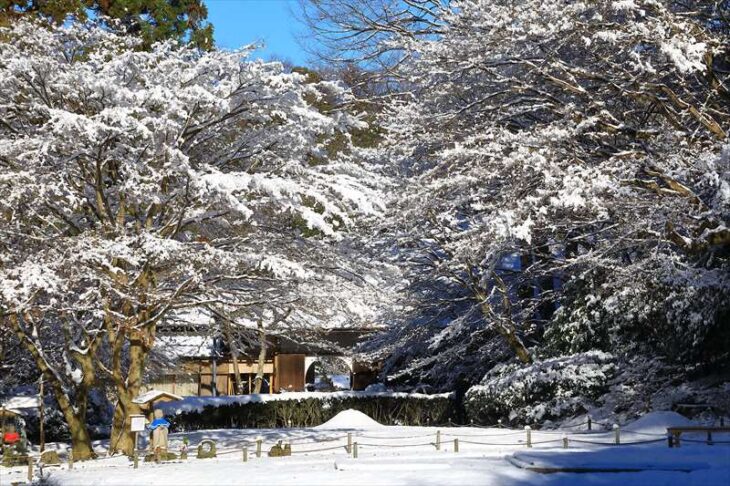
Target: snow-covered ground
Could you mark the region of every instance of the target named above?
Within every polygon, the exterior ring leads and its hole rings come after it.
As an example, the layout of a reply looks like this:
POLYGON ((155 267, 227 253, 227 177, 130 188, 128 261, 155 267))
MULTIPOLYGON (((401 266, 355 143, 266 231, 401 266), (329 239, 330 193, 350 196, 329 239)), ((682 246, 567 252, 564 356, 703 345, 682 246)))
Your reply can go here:
MULTIPOLYGON (((649 442, 636 445, 602 445, 613 441, 614 433, 610 431, 587 434, 568 433, 569 449, 562 449, 563 431, 532 431, 533 448, 528 449, 525 444, 526 434, 521 430, 473 428, 395 427, 383 426, 356 412, 348 411, 315 429, 225 430, 199 431, 185 434, 193 445, 208 437, 216 440, 220 456, 214 459, 197 460, 193 449, 188 460, 161 464, 141 463, 136 471, 126 457, 104 458, 75 465, 72 471, 65 466, 44 469, 43 474, 58 485, 223 485, 227 484, 356 485, 396 484, 431 485, 572 485, 576 484, 636 486, 655 485, 730 485, 730 445, 686 442, 679 448, 669 449, 663 436, 666 424, 677 420, 672 415, 651 417, 625 428, 621 435, 621 442, 649 442), (291 441, 293 456, 284 458, 254 457, 255 442, 258 435, 264 439, 264 452, 278 440, 291 441), (592 472, 546 474, 525 469, 524 466, 577 469, 584 469, 592 472), (358 445, 358 458, 349 456, 345 448, 349 431, 358 445), (441 450, 437 451, 435 446, 437 429, 441 432, 441 450), (242 447, 249 449, 249 462, 242 462, 242 447), (459 452, 454 452, 454 440, 459 437, 459 452)), ((0 485, 24 480, 27 470, 23 468, 0 469, 0 485)), ((172 434, 170 447, 176 451, 182 443, 183 434, 172 434)), ((714 436, 715 441, 729 441, 729 436, 714 436)), ((99 452, 104 452, 104 443, 98 443, 99 452)), ((699 441, 705 437, 688 436, 699 441)))

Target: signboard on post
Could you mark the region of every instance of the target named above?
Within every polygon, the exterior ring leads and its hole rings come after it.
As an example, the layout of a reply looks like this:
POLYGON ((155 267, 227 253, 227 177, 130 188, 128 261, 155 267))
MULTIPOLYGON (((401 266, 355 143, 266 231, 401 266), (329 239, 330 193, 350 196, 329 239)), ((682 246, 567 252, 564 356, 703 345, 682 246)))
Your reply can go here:
POLYGON ((146 420, 144 415, 130 415, 130 432, 141 432, 145 430, 145 424, 146 420))

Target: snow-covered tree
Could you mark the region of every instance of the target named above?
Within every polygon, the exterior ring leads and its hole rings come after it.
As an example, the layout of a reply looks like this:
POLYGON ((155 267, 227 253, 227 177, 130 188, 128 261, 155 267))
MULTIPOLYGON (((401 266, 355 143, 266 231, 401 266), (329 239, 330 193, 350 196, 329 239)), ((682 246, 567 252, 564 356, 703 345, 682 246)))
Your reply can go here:
MULTIPOLYGON (((534 360, 544 327, 555 319, 564 331, 590 325, 615 330, 614 321, 659 338, 684 336, 696 351, 723 334, 722 325, 730 305, 728 205, 728 92, 726 26, 717 12, 666 1, 569 2, 464 0, 455 2, 439 17, 440 33, 428 37, 398 36, 398 48, 411 53, 395 70, 402 89, 383 122, 388 134, 389 155, 398 163, 410 187, 407 193, 399 197, 391 224, 403 255, 410 263, 410 311, 395 334, 399 344, 391 347, 390 363, 393 369, 424 375, 435 367, 441 385, 463 373, 473 373, 508 353, 527 363, 534 360), (457 366, 467 352, 471 357, 467 366, 457 366)), ((669 354, 671 360, 699 353, 669 354)))
POLYGON ((255 289, 254 300, 281 286, 265 283, 272 274, 286 281, 306 278, 311 255, 299 251, 294 242, 306 230, 333 241, 353 223, 353 216, 378 211, 377 193, 359 180, 363 173, 346 154, 321 164, 326 140, 360 122, 343 112, 320 113, 306 100, 323 96, 346 96, 335 83, 306 84, 302 75, 283 72, 281 64, 245 60, 247 52, 203 52, 169 42, 155 45, 148 53, 135 49, 140 41, 88 25, 58 27, 24 21, 2 30, 0 41, 0 215, 0 248, 0 294, 4 325, 10 327, 50 384, 72 432, 75 458, 92 456, 84 419, 84 397, 100 373, 112 381, 118 401, 113 432, 116 448, 129 452, 132 438, 125 430, 124 417, 139 410, 132 402, 142 384, 145 362, 155 340, 157 325, 174 309, 210 305, 243 306, 250 304, 248 290, 255 289))

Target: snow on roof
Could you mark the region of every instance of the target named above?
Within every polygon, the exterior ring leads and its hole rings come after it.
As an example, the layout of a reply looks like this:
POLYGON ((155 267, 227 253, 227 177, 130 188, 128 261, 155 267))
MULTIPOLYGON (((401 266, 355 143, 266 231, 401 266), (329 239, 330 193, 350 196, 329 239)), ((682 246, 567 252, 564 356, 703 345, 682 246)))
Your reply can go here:
POLYGON ((38 395, 33 395, 31 396, 13 396, 8 398, 1 403, 0 407, 11 410, 34 409, 38 408, 40 405, 40 401, 38 395))
POLYGON ((161 398, 168 398, 174 400, 183 400, 182 397, 168 392, 157 390, 151 390, 140 395, 133 399, 133 403, 140 404, 145 404, 161 398))
POLYGON ((171 359, 185 357, 207 357, 212 354, 213 346, 213 341, 210 336, 192 335, 159 335, 155 341, 154 346, 156 350, 161 352, 171 359))
POLYGON ((178 310, 171 314, 166 318, 166 322, 181 322, 189 324, 210 325, 216 322, 208 309, 194 308, 188 308, 190 309, 178 310))

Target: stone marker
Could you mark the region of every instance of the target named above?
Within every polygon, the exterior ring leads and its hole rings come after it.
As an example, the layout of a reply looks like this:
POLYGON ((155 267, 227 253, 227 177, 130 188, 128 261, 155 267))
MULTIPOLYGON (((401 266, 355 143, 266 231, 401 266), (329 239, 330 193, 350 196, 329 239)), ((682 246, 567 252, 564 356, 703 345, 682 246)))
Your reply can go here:
POLYGON ((282 442, 280 439, 270 450, 268 453, 268 457, 276 457, 291 456, 291 445, 288 443, 282 446, 282 442))
POLYGON ((41 454, 40 459, 41 464, 46 465, 56 465, 61 463, 60 459, 56 450, 46 450, 41 454))
POLYGON ((205 439, 198 445, 197 452, 197 459, 214 458, 217 456, 216 451, 216 444, 213 440, 205 439))

